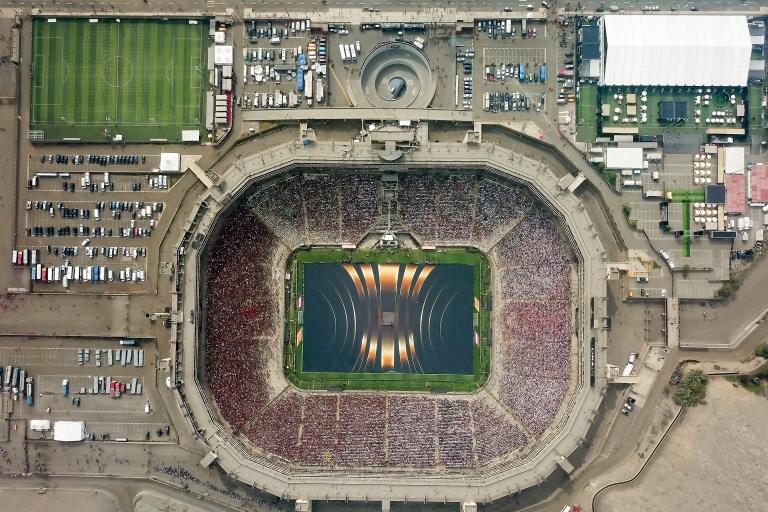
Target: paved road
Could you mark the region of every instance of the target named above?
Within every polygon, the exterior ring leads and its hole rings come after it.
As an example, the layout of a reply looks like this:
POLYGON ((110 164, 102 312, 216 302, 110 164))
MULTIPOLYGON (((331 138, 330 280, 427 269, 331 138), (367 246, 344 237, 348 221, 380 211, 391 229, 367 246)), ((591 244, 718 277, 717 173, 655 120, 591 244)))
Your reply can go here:
MULTIPOLYGON (((112 2, 104 1, 48 1, 26 0, 1 0, 0 7, 10 7, 98 11, 109 10, 132 11, 138 10, 179 11, 219 10, 228 7, 237 8, 256 7, 255 2, 250 2, 231 0, 208 0, 202 1, 182 0, 173 3, 173 8, 169 8, 169 3, 161 0, 116 0, 112 2)), ((659 12, 669 12, 674 8, 679 11, 689 11, 691 6, 695 5, 702 11, 756 11, 765 3, 760 0, 703 0, 699 1, 627 0, 570 2, 550 0, 550 4, 554 7, 568 8, 575 10, 580 4, 583 8, 583 12, 592 12, 602 5, 607 10, 610 5, 615 5, 626 11, 639 11, 646 5, 659 5, 659 12)), ((338 8, 361 9, 371 7, 387 11, 415 10, 434 5, 426 1, 419 2, 402 0, 327 0, 324 5, 316 0, 263 0, 258 3, 258 7, 268 10, 304 10, 313 11, 325 8, 338 8)), ((516 11, 523 10, 528 3, 538 8, 541 2, 534 0, 446 0, 440 6, 457 9, 497 11, 503 12, 504 7, 509 7, 516 11)))

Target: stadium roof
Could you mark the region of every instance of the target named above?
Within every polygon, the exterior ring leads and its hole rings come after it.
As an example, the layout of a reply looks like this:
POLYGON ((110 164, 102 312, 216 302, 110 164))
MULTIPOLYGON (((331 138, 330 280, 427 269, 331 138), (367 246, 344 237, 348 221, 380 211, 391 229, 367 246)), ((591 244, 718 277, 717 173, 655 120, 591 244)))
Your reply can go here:
POLYGON ((745 16, 606 15, 604 21, 606 62, 603 80, 603 85, 735 86, 746 86, 751 50, 751 38, 745 16))

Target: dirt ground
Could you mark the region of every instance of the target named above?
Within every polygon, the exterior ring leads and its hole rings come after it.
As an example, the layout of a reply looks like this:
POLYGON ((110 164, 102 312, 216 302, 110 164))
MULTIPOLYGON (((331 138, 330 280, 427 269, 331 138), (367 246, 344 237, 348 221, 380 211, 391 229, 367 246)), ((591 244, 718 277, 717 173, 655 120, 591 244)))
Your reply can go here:
POLYGON ((0 500, 2 500, 4 510, 68 510, 84 512, 121 512, 117 502, 112 495, 100 490, 86 489, 44 489, 18 488, 16 489, 0 489, 0 500))
POLYGON ((668 510, 749 511, 764 511, 768 497, 768 482, 764 462, 768 457, 768 446, 765 442, 765 426, 768 421, 768 401, 723 379, 716 379, 710 382, 705 404, 688 410, 669 435, 651 463, 634 482, 607 490, 601 497, 595 510, 600 512, 636 510, 664 511, 668 510))

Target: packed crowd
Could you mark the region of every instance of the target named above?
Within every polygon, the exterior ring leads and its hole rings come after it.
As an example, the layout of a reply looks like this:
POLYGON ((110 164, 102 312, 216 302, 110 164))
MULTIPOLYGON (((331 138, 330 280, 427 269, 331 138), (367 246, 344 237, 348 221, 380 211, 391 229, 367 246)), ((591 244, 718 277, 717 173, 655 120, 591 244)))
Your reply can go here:
POLYGON ((272 453, 288 460, 296 460, 299 452, 299 429, 301 424, 302 406, 301 396, 295 392, 290 391, 281 395, 260 412, 246 428, 244 432, 252 442, 267 452, 272 453))
POLYGON ((338 454, 339 463, 343 465, 360 466, 382 466, 385 461, 386 403, 387 397, 383 395, 371 395, 353 394, 340 397, 339 418, 339 431, 338 454))
POLYGON ((519 186, 510 186, 488 178, 479 178, 477 205, 473 230, 473 240, 481 245, 487 240, 493 240, 509 230, 510 226, 521 218, 534 207, 534 203, 527 191, 519 186))
POLYGON ((355 243, 363 239, 379 215, 381 200, 381 179, 376 175, 359 174, 361 175, 349 175, 340 181, 341 234, 341 239, 351 243, 355 243))
POLYGON ((240 208, 229 217, 209 254, 206 303, 207 308, 205 361, 208 384, 222 414, 235 429, 239 430, 256 417, 258 412, 268 399, 267 388, 262 371, 271 345, 268 337, 274 336, 277 323, 277 303, 274 291, 276 284, 269 277, 273 272, 273 257, 277 242, 274 237, 255 216, 240 208))
POLYGON ((540 207, 530 210, 524 220, 516 224, 510 232, 500 240, 494 251, 498 265, 502 268, 537 265, 543 266, 564 263, 568 263, 568 254, 558 231, 556 223, 546 210, 540 207))
POLYGON ((304 175, 303 180, 303 198, 305 207, 307 228, 310 244, 338 244, 340 240, 339 184, 342 180, 336 175, 314 175, 308 176, 304 175))
POLYGON ((338 426, 337 417, 339 405, 339 395, 324 395, 314 394, 306 396, 304 402, 303 417, 311 420, 303 423, 301 437, 299 460, 307 464, 318 465, 322 464, 329 465, 335 463, 336 444, 338 436, 338 426))
POLYGON ((264 451, 293 462, 309 465, 443 467, 458 468, 481 466, 508 455, 543 433, 554 420, 569 384, 571 349, 570 261, 554 222, 521 187, 505 185, 486 177, 467 176, 439 177, 405 174, 400 178, 398 198, 404 223, 415 227, 422 240, 500 240, 492 254, 500 273, 495 297, 502 324, 495 343, 500 346, 493 386, 489 389, 503 405, 481 397, 464 398, 360 394, 305 394, 288 390, 274 398, 267 376, 279 359, 277 299, 280 277, 275 269, 280 240, 287 244, 357 242, 377 219, 381 184, 375 175, 292 176, 252 193, 245 207, 228 218, 209 257, 207 282, 206 365, 208 385, 220 411, 231 427, 264 451))
POLYGON ((477 399, 473 402, 472 407, 477 460, 480 465, 484 465, 498 458, 513 452, 527 444, 528 439, 524 432, 516 425, 510 419, 497 405, 488 400, 477 399))
POLYGON ((389 465, 402 466, 431 467, 435 465, 436 445, 436 411, 435 400, 421 396, 394 396, 389 399, 388 408, 388 461, 389 465))
POLYGON ((301 175, 288 177, 276 183, 260 188, 247 199, 247 203, 256 215, 283 241, 290 247, 294 247, 307 243, 306 227, 304 223, 303 192, 303 183, 301 175))
POLYGON ((344 173, 340 174, 300 174, 289 176, 265 187, 260 188, 250 195, 247 201, 252 209, 288 247, 294 247, 304 244, 326 244, 359 243, 378 218, 380 201, 380 177, 373 175, 344 173))
POLYGON ((438 400, 437 407, 437 429, 439 449, 439 457, 441 464, 449 468, 473 467, 474 461, 473 438, 470 411, 470 401, 455 399, 438 400))

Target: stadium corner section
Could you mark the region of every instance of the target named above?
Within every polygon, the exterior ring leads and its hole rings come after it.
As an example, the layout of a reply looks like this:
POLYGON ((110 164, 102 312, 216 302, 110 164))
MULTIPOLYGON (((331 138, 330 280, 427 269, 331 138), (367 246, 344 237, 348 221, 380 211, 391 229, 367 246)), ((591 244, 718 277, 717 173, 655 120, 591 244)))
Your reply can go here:
POLYGON ((470 392, 480 389, 486 382, 490 373, 491 317, 492 306, 490 266, 485 254, 473 247, 457 248, 441 248, 434 250, 410 249, 348 249, 323 247, 299 248, 289 257, 286 266, 286 313, 284 335, 284 371, 287 379, 301 389, 338 391, 345 390, 375 390, 447 392, 470 392), (303 372, 303 315, 304 265, 308 263, 435 264, 471 265, 473 269, 472 317, 474 336, 472 343, 472 374, 447 373, 365 372, 303 372))

